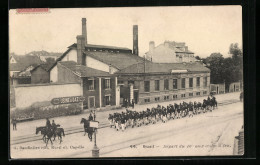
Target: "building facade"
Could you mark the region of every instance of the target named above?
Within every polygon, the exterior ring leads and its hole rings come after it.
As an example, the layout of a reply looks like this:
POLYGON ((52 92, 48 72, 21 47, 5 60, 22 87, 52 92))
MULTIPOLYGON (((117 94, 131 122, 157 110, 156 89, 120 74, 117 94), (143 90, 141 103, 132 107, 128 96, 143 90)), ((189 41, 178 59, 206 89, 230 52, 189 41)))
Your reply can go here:
POLYGON ((165 64, 149 64, 145 70, 143 65, 141 64, 130 67, 118 73, 118 83, 124 91, 121 94, 121 96, 130 100, 134 99, 135 103, 140 104, 152 103, 166 101, 181 99, 189 98, 208 95, 209 94, 210 76, 210 71, 206 68, 201 67, 197 68, 201 64, 190 64, 189 67, 196 66, 192 69, 186 70, 187 67, 179 65, 179 67, 183 67, 183 69, 180 68, 176 69, 173 65, 171 70, 171 65, 165 64), (158 68, 160 67, 163 69, 154 70, 151 68, 158 68))
POLYGON ((149 44, 149 50, 150 51, 146 52, 146 58, 154 62, 159 63, 169 63, 194 62, 195 60, 194 53, 189 50, 185 43, 185 42, 166 41, 165 42, 156 46, 154 41, 151 41, 149 44))

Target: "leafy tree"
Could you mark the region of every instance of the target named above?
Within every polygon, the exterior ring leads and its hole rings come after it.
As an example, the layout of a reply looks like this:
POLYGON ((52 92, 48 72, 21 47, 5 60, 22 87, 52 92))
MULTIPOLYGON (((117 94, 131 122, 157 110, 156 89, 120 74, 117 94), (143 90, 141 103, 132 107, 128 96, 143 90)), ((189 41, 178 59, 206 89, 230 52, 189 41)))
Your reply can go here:
POLYGON ((202 60, 199 56, 195 56, 195 59, 200 60, 202 60))
POLYGON ((212 53, 210 56, 205 59, 205 62, 207 66, 211 71, 211 83, 223 83, 223 72, 222 68, 224 63, 223 64, 224 59, 222 54, 218 53, 212 53))
POLYGON ((235 82, 242 80, 243 74, 243 54, 237 43, 233 43, 235 44, 231 44, 229 49, 229 53, 232 54, 232 57, 226 58, 224 58, 222 54, 218 53, 213 53, 208 57, 204 59, 203 60, 203 61, 211 71, 211 83, 216 83, 216 84, 225 82, 227 88, 228 88, 230 83, 235 82))
POLYGON ((234 81, 238 81, 243 79, 243 55, 241 47, 240 49, 237 43, 233 43, 230 45, 229 52, 231 55, 232 53, 232 58, 234 67, 234 71, 233 75, 234 77, 234 81))
POLYGON ((51 64, 55 63, 55 59, 50 57, 48 58, 46 58, 46 62, 47 64, 51 64))

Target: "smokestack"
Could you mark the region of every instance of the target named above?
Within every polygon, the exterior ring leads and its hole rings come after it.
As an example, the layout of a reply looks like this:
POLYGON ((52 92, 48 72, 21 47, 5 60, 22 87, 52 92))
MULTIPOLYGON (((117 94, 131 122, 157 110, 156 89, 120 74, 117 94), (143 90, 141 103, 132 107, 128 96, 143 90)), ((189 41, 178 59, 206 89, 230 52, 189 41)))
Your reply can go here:
POLYGON ((149 44, 149 50, 152 54, 155 47, 155 42, 154 41, 150 41, 149 44))
POLYGON ((85 58, 83 56, 83 52, 85 49, 85 36, 81 35, 79 35, 75 38, 77 38, 77 64, 80 65, 85 65, 85 58))
POLYGON ((86 37, 85 38, 85 44, 87 44, 87 31, 86 22, 86 18, 82 18, 82 36, 86 37))
POLYGON ((165 41, 164 44, 165 47, 169 48, 169 41, 165 41))
POLYGON ((138 25, 134 25, 133 28, 133 54, 138 56, 139 55, 138 48, 138 25))

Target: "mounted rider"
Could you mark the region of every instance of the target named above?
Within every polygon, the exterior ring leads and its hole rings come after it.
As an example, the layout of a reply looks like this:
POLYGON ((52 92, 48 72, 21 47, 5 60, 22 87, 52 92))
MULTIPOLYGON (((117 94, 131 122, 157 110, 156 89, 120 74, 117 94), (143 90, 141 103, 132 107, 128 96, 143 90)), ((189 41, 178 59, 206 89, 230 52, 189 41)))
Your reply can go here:
POLYGON ((50 118, 46 118, 46 129, 49 130, 51 129, 51 123, 49 119, 50 118))
POLYGON ((93 121, 93 117, 91 112, 89 116, 89 121, 93 121))

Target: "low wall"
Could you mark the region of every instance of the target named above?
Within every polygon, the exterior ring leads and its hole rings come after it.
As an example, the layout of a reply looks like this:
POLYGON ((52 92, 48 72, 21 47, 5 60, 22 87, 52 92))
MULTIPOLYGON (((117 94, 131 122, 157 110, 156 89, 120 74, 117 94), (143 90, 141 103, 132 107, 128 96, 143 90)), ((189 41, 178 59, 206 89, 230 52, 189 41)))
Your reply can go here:
POLYGON ((16 108, 22 108, 30 106, 35 103, 38 102, 50 101, 54 98, 63 97, 78 96, 82 96, 83 93, 82 88, 79 84, 39 84, 35 85, 29 84, 31 85, 23 85, 14 87, 15 98, 15 102, 16 108))
POLYGON ((210 92, 217 94, 224 94, 225 92, 225 84, 210 84, 210 92))

